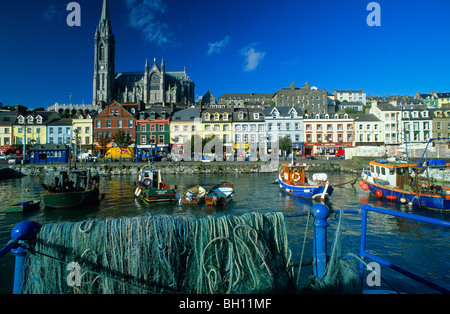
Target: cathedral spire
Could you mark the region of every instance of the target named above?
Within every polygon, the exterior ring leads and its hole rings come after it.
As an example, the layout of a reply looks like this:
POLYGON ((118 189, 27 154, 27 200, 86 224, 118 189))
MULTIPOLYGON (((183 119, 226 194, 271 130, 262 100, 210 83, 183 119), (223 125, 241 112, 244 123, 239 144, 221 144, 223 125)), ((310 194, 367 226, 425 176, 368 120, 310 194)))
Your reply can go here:
POLYGON ((109 9, 108 0, 104 0, 103 3, 102 13, 101 20, 109 20, 109 9))

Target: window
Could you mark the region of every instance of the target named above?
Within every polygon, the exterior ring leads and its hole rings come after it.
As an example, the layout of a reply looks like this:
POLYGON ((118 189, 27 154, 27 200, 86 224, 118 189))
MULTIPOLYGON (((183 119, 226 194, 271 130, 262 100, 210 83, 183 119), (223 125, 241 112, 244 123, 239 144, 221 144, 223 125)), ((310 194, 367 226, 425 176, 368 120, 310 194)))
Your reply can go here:
MULTIPOLYGON (((159 129, 159 131, 164 131, 164 125, 162 124, 160 124, 159 129)), ((187 130, 187 126, 185 126, 186 128, 186 132, 187 130)))
POLYGON ((220 115, 217 113, 215 114, 214 115, 214 120, 218 121, 220 119, 220 115))
POLYGON ((141 144, 146 144, 146 136, 145 135, 141 135, 141 144))
POLYGON ((111 128, 111 120, 107 120, 107 128, 111 128))
POLYGON ((101 121, 99 120, 96 121, 96 126, 97 128, 101 128, 101 121))
POLYGON ((133 126, 133 120, 128 120, 128 128, 132 128, 133 126))
POLYGON ((122 128, 122 120, 118 120, 117 122, 117 126, 118 128, 122 128))
POLYGON ((62 127, 58 127, 58 135, 62 135, 62 127))

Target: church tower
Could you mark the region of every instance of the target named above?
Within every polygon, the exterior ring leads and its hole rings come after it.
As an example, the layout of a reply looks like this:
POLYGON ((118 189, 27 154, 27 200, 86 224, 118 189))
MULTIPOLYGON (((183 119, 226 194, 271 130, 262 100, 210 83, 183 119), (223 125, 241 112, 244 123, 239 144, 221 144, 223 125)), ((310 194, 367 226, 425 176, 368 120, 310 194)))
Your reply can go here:
POLYGON ((115 72, 115 40, 109 17, 109 11, 108 0, 103 0, 103 5, 101 18, 95 34, 95 54, 93 89, 93 104, 97 104, 102 101, 109 103, 113 101, 115 72))

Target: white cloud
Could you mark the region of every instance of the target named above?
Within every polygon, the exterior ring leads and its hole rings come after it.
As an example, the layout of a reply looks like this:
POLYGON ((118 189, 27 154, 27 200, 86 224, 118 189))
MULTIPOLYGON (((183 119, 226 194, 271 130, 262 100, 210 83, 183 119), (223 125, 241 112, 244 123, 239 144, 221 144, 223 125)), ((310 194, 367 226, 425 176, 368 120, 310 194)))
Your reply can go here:
POLYGON ((169 30, 169 24, 162 22, 158 19, 158 15, 163 15, 166 11, 166 6, 162 0, 125 0, 129 14, 129 20, 130 26, 142 31, 144 36, 144 39, 149 42, 155 42, 160 45, 170 43, 172 40, 172 34, 169 30))
POLYGON ((47 20, 51 20, 59 18, 66 14, 66 6, 65 4, 59 5, 48 4, 43 14, 43 17, 47 20))
POLYGON ((241 52, 246 58, 245 62, 244 71, 251 71, 255 70, 258 66, 259 64, 265 56, 265 52, 260 52, 256 51, 254 47, 257 44, 250 44, 250 45, 244 48, 241 52))
POLYGON ((208 44, 209 48, 206 54, 208 56, 210 56, 214 54, 220 54, 223 48, 227 46, 230 42, 230 37, 228 34, 223 40, 215 42, 209 42, 208 44))

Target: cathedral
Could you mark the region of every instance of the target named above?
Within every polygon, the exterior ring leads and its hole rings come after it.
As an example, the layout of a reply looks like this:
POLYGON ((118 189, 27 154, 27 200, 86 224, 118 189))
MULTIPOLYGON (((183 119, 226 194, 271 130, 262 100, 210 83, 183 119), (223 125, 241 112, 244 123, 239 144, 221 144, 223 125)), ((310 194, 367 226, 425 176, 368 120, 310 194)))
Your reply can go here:
POLYGON ((97 104, 101 102, 109 103, 115 100, 121 103, 138 103, 142 101, 146 104, 193 104, 195 101, 195 85, 186 73, 186 68, 182 71, 172 72, 166 72, 165 67, 164 58, 159 67, 154 58, 152 67, 146 60, 144 72, 135 72, 115 73, 115 38, 113 33, 109 16, 108 0, 103 0, 103 5, 101 18, 95 34, 95 55, 93 87, 93 104, 97 104))

